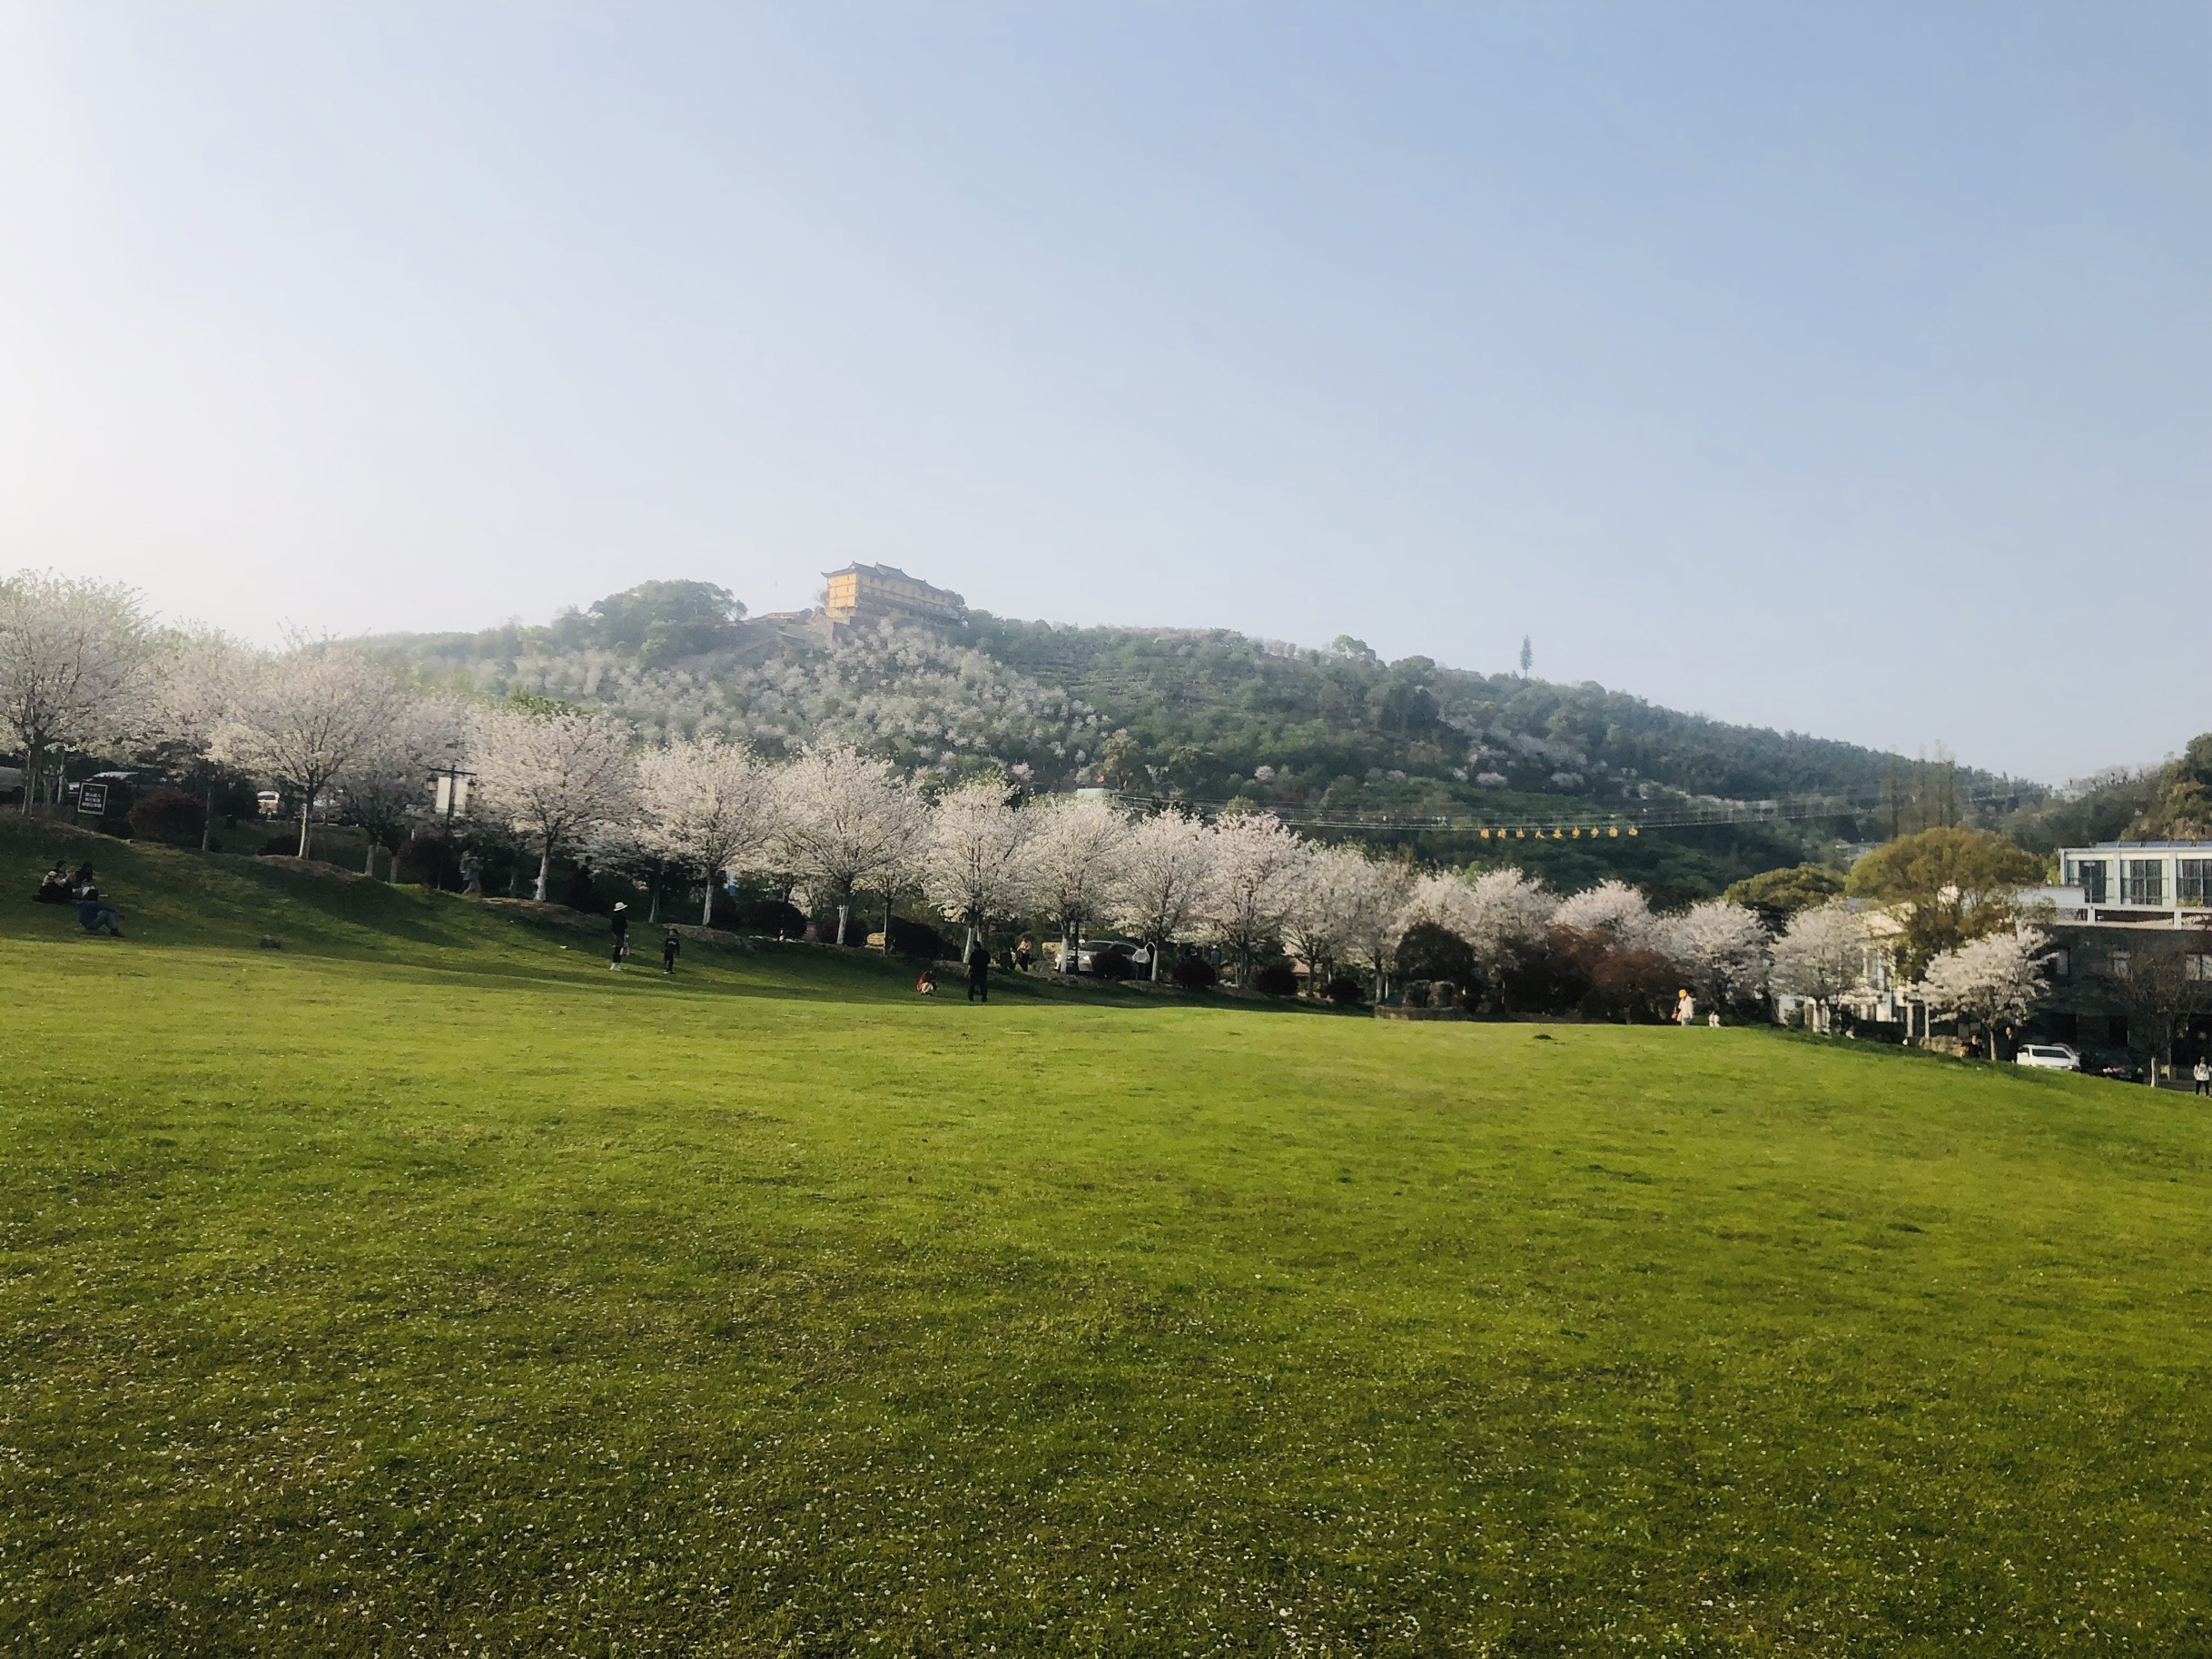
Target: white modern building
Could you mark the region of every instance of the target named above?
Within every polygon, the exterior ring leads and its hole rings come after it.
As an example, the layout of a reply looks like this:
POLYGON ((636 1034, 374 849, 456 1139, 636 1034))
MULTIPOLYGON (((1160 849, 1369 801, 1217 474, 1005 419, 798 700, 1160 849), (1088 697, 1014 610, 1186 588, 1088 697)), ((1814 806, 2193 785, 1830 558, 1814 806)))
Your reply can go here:
POLYGON ((2161 924, 2175 927, 2212 925, 2212 841, 2113 842, 2060 850, 2061 887, 2035 896, 2049 896, 2061 920, 2099 923, 2161 924))

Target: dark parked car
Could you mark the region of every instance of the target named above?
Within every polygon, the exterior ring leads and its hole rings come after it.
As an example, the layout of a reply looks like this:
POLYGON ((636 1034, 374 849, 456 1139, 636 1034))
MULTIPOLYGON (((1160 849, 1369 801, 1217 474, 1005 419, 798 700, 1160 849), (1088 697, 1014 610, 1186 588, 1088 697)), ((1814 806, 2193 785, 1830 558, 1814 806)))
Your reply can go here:
POLYGON ((2081 1069, 2085 1074, 2129 1082, 2141 1082, 2143 1076, 2142 1070, 2128 1050, 2103 1050, 2095 1052, 2085 1059, 2081 1069))

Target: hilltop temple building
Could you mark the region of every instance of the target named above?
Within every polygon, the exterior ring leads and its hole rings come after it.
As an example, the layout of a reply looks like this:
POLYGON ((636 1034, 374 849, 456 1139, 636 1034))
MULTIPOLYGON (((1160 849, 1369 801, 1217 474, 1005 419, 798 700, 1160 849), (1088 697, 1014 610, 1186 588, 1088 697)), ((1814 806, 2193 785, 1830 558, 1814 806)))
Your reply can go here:
POLYGON ((825 575, 828 583, 825 611, 831 623, 844 625, 896 617, 956 622, 964 611, 964 602, 961 595, 936 588, 891 566, 854 564, 825 575))

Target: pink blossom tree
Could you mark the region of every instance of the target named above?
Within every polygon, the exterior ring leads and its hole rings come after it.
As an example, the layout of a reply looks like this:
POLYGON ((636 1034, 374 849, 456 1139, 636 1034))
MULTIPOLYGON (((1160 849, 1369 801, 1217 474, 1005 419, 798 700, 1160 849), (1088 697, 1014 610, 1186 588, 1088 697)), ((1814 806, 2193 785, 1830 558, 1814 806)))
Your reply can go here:
POLYGON ((1073 972, 1086 925, 1114 904, 1127 868, 1131 838, 1130 821, 1109 801, 1065 795, 1048 798, 1027 808, 1039 817, 1023 855, 1032 902, 1061 928, 1062 971, 1073 972))
POLYGON ((920 879, 924 898, 948 919, 960 923, 967 929, 963 958, 977 947, 984 929, 992 923, 1018 915, 1026 908, 1030 888, 1025 853, 1039 816, 1012 805, 1013 787, 1004 777, 994 775, 973 780, 944 794, 933 808, 920 879))
POLYGON ((1215 877, 1215 842, 1206 825, 1181 811, 1170 809, 1138 821, 1131 830, 1123 880, 1111 916, 1114 923, 1145 943, 1150 953, 1150 976, 1155 983, 1161 978, 1162 961, 1170 945, 1200 926, 1212 904, 1215 877))
POLYGON ((813 749, 775 774, 779 824, 773 857, 779 866, 805 881, 825 888, 838 910, 836 943, 844 944, 854 893, 911 869, 928 830, 927 808, 913 785, 884 761, 866 758, 847 746, 813 749))
POLYGON ((605 829, 630 822, 635 813, 635 782, 626 725, 607 716, 569 710, 509 706, 481 711, 470 726, 469 752, 484 811, 539 844, 540 863, 533 894, 541 903, 548 898, 552 859, 558 851, 605 829))
POLYGON ((274 780, 298 795, 300 818, 298 857, 311 856, 314 811, 327 789, 366 763, 387 739, 408 698, 391 670, 349 647, 325 641, 305 641, 277 656, 257 658, 241 675, 210 749, 211 757, 274 780))
POLYGON ((655 856, 705 874, 700 926, 711 925, 715 882, 725 872, 735 875, 765 867, 780 827, 775 775, 745 746, 711 736, 694 739, 676 736, 666 749, 648 750, 637 759, 638 840, 655 856))

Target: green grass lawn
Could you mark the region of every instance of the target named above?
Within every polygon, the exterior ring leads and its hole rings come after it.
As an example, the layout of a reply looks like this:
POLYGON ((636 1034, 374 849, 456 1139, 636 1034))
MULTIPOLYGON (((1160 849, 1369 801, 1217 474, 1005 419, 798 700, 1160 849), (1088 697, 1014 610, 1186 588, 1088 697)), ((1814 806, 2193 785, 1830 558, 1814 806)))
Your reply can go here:
POLYGON ((44 843, 8 829, 0 852, 0 1651, 11 1654, 447 1653, 2193 1654, 2212 1651, 2205 1117, 2184 1096, 1740 1031, 1414 1024, 1002 986, 990 1008, 913 998, 906 970, 815 950, 693 951, 677 979, 605 969, 599 936, 435 896, 180 853, 89 843, 133 936, 92 942, 26 899, 44 843))

